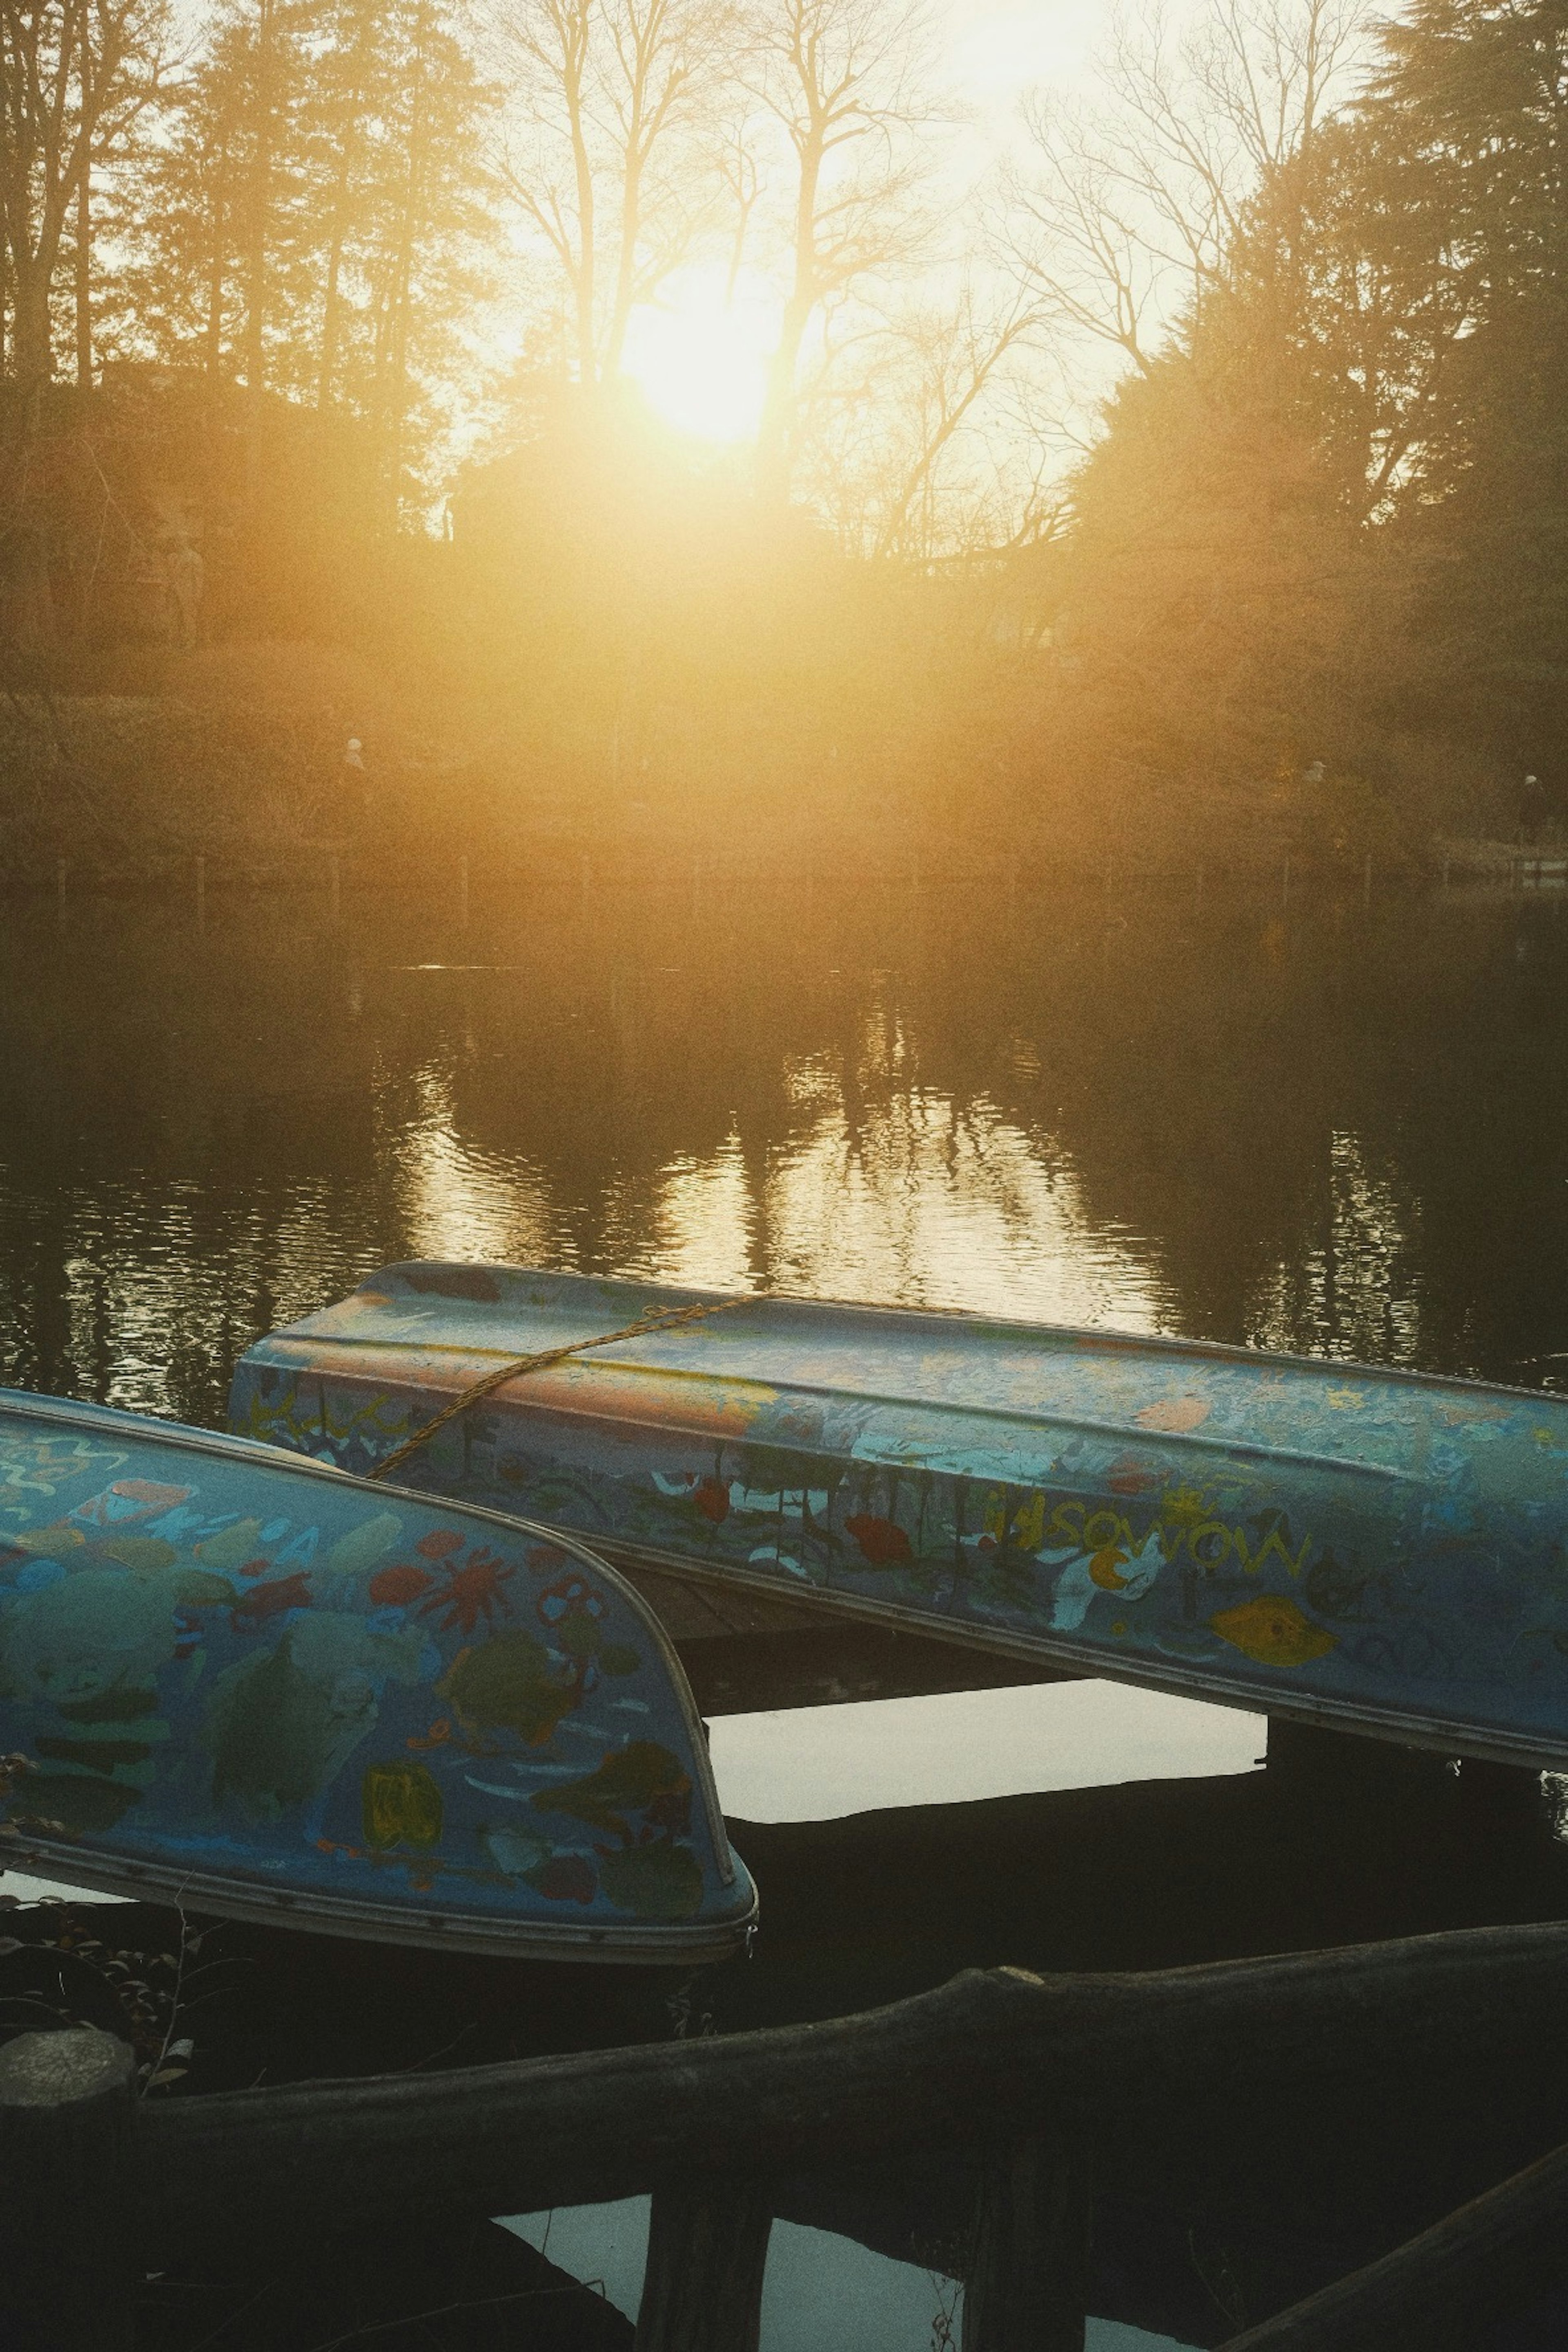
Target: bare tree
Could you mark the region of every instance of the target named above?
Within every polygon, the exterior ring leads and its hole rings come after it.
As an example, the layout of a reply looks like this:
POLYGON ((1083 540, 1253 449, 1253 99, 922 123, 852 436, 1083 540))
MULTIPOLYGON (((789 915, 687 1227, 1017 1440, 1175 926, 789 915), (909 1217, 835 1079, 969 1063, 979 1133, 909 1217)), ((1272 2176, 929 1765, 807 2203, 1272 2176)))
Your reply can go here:
POLYGON ((492 0, 490 21, 497 59, 512 90, 514 122, 501 175, 563 279, 573 320, 577 373, 584 384, 619 373, 631 314, 680 263, 719 199, 718 177, 700 157, 700 137, 714 121, 736 45, 732 0, 492 0))
MULTIPOLYGON (((166 17, 163 0, 0 0, 0 205, 12 302, 11 355, 14 373, 24 389, 35 392, 52 373, 50 298, 74 205, 79 248, 90 252, 89 176, 94 160, 105 157, 159 90, 166 17)), ((82 364, 80 296, 79 291, 78 363, 82 364)))
POLYGON ((1345 92, 1363 58, 1370 13, 1363 0, 1220 0, 1190 36, 1184 49, 1187 72, 1256 173, 1277 167, 1302 151, 1345 92))
POLYGON ((1014 172, 1005 236, 1022 280, 1054 323, 1093 344, 1109 347, 1145 373, 1166 311, 1167 257, 1135 190, 1128 185, 1099 117, 1038 96, 1026 102, 1026 120, 1035 151, 1030 165, 1014 172))
POLYGON ((867 278, 893 270, 910 258, 928 228, 915 200, 923 162, 910 133, 932 119, 931 20, 925 0, 765 0, 756 23, 752 78, 758 97, 785 133, 791 167, 789 277, 778 343, 772 362, 758 450, 758 481, 765 497, 786 498, 798 452, 803 406, 802 367, 808 334, 867 278))
POLYGON ((684 257, 699 226, 710 214, 713 195, 691 177, 700 153, 691 135, 701 126, 721 86, 732 46, 733 11, 726 0, 621 0, 609 20, 615 63, 607 92, 620 191, 617 268, 605 354, 606 373, 619 373, 631 311, 684 257))
POLYGON ((1034 157, 1012 175, 1007 243, 1023 278, 1060 327, 1147 372, 1165 329, 1219 276, 1260 179, 1300 153, 1348 89, 1360 58, 1368 15, 1365 0, 1216 0, 1198 24, 1173 43, 1157 2, 1138 16, 1117 21, 1099 68, 1099 101, 1076 110, 1037 99, 1026 110, 1034 157))
POLYGON ((521 139, 510 142, 501 165, 501 176, 526 216, 541 233, 564 280, 574 320, 577 370, 584 385, 596 377, 597 172, 595 167, 591 55, 597 0, 500 0, 491 22, 499 60, 512 88, 521 139))
POLYGON ((991 439, 1005 411, 986 397, 995 392, 1008 362, 1026 350, 1038 321, 1036 305, 1026 291, 987 299, 969 279, 947 305, 926 303, 900 321, 896 331, 905 357, 905 394, 877 420, 887 449, 882 499, 870 547, 879 557, 929 562, 960 545, 994 536, 996 495, 1002 470, 991 439))
POLYGON ((744 120, 728 126, 719 157, 719 169, 732 222, 726 284, 726 301, 732 304, 740 282, 752 216, 762 192, 762 180, 756 154, 748 137, 744 120))

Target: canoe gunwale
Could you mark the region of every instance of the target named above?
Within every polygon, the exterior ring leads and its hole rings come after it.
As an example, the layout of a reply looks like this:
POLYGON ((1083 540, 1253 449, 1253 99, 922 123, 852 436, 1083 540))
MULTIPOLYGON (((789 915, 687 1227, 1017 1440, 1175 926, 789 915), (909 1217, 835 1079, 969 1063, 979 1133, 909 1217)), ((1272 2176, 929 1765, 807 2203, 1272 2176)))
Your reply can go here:
MULTIPOLYGON (((402 1920, 390 1909, 341 1895, 274 1892, 249 1880, 127 1859, 124 1864, 29 1832, 0 1841, 0 1874, 10 1868, 104 1892, 164 1899, 335 1936, 522 1958, 682 1963, 730 1958, 751 1946, 759 1910, 754 1886, 746 1910, 731 1919, 693 1924, 574 1926, 565 1919, 505 1923, 486 1916, 435 1907, 402 1920)), ((578 1533, 463 1499, 379 1481, 370 1491, 426 1512, 435 1507, 516 1534, 531 1536, 578 1559, 593 1575, 609 1578, 652 1642, 680 1713, 697 1770, 695 1780, 721 1883, 732 1889, 740 1877, 709 1759, 707 1734, 678 1653, 659 1618, 623 1574, 578 1533)), ((367 1483, 332 1464, 244 1437, 127 1413, 115 1408, 0 1389, 0 1406, 6 1413, 67 1427, 94 1426, 121 1437, 128 1417, 146 1422, 162 1446, 255 1463, 271 1475, 305 1475, 354 1487, 367 1483)))
POLYGON ((594 1928, 542 1920, 508 1927, 492 1918, 455 1911, 424 1911, 405 1920, 374 1905, 343 1897, 277 1892, 224 1875, 131 1862, 119 1866, 30 1832, 0 1847, 0 1874, 11 1870, 49 1879, 68 1887, 150 1901, 360 1941, 524 1960, 677 1965, 731 1959, 749 1948, 759 1912, 755 1892, 746 1912, 731 1920, 695 1926, 669 1923, 648 1928, 611 1925, 594 1928))
MULTIPOLYGON (((772 1396, 825 1397, 889 1410, 912 1410, 1029 1427, 1037 1418, 1026 1409, 915 1398, 870 1389, 837 1386, 828 1382, 741 1377, 700 1368, 625 1361, 605 1354, 590 1369, 637 1374, 647 1378, 702 1382, 723 1380, 728 1387, 765 1389, 772 1396)), ((1316 1454, 1278 1445, 1188 1432, 1161 1430, 1154 1433, 1161 1447, 1232 1460, 1283 1461, 1292 1467, 1420 1486, 1420 1474, 1350 1456, 1316 1454)), ((383 1353, 436 1354, 472 1360, 492 1355, 503 1361, 510 1351, 445 1348, 426 1350, 422 1342, 331 1339, 322 1341, 321 1348, 363 1346, 383 1353)), ((1134 1442, 1123 1425, 1052 1410, 1048 1417, 1052 1428, 1123 1444, 1134 1442)), ((321 1354, 303 1354, 297 1364, 279 1352, 258 1359, 273 1369, 323 1374, 321 1354)), ((255 1359, 262 1349, 307 1345, 287 1335, 271 1335, 250 1351, 255 1359)), ((530 1411, 568 1412, 582 1408, 545 1401, 529 1406, 530 1411)), ((710 1440, 711 1430, 706 1426, 679 1431, 695 1441, 710 1440)), ((482 1402, 507 1402, 506 1382, 488 1392, 482 1402)), ((593 1418, 611 1426, 621 1417, 610 1412, 596 1412, 593 1418)), ((821 1451, 803 1443, 797 1449, 805 1456, 821 1451)), ((519 1381, 538 1380, 538 1374, 519 1371, 519 1381)), ((899 1466, 925 1467, 912 1457, 899 1466)), ((454 1381, 452 1394, 461 1394, 463 1382, 454 1381)), ((356 1376, 345 1366, 344 1377, 356 1376)))
MULTIPOLYGON (((722 1302, 801 1309, 829 1317, 842 1312, 918 1327, 935 1318, 966 1327, 973 1337, 991 1332, 1007 1342, 1046 1330, 1057 1338, 1107 1351, 1134 1350, 1258 1367, 1265 1365, 1446 1391, 1455 1388, 1513 1399, 1546 1397, 1563 1401, 1558 1392, 1486 1380, 1473 1374, 1432 1372, 1407 1366, 1369 1364, 1359 1359, 1316 1356, 1176 1335, 1037 1321, 940 1304, 910 1307, 875 1301, 768 1292, 729 1291, 644 1282, 626 1277, 575 1276, 556 1269, 516 1266, 495 1261, 413 1260, 389 1264, 366 1276, 349 1298, 374 1291, 378 1277, 401 1276, 436 1266, 471 1271, 474 1265, 520 1281, 593 1283, 608 1292, 636 1295, 651 1310, 655 1306, 722 1302)), ((347 1298, 266 1334, 258 1346, 286 1336, 336 1337, 310 1330, 317 1318, 340 1312, 347 1298)), ((418 1345, 356 1336, 342 1344, 418 1345)), ((513 1351, 476 1348, 469 1352, 499 1356, 513 1351)))

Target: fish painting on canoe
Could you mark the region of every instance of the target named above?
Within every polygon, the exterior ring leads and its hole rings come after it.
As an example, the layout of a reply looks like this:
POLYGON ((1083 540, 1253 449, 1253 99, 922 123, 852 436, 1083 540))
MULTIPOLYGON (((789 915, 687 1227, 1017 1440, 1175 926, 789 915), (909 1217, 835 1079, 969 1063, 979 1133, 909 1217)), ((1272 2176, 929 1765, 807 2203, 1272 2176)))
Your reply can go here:
POLYGON ((362 1483, 271 1450, 110 1411, 0 1391, 0 1752, 9 1759, 0 1808, 5 1853, 33 1870, 115 1892, 176 1893, 217 1910, 257 1913, 337 1932, 547 1957, 681 1961, 724 1957, 744 1945, 756 1898, 725 1837, 702 1735, 679 1665, 647 1606, 617 1573, 578 1544, 509 1518, 362 1483), (616 1797, 589 1821, 580 1791, 600 1784, 616 1797))

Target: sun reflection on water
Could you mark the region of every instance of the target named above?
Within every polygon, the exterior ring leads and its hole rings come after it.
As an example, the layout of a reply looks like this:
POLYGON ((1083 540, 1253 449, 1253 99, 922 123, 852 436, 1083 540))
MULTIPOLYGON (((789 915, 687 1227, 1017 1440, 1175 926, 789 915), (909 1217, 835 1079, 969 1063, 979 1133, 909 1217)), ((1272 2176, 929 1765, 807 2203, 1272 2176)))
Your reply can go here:
MULTIPOLYGON (((707 1154, 679 1153, 638 1181, 612 1166, 601 1171, 595 1207, 601 1270, 694 1286, 780 1290, 1147 1330, 1160 1327, 1160 1297, 1135 1246, 1089 1217, 1070 1160, 1032 1138, 984 1097, 960 1106, 948 1095, 910 1085, 897 1042, 869 1035, 868 1058, 850 1087, 825 1060, 805 1061, 785 1070, 792 1129, 753 1166, 736 1130, 707 1154)), ((540 1265, 575 1262, 570 1222, 543 1167, 531 1157, 483 1150, 463 1134, 448 1076, 430 1066, 417 1074, 416 1104, 389 1140, 393 1186, 409 1255, 540 1265)))
POLYGON ((61 958, 54 931, 0 939, 0 1349, 13 1383, 216 1423, 232 1364, 251 1338, 343 1294, 378 1264, 420 1255, 576 1268, 707 1286, 860 1298, 1279 1346, 1552 1383, 1560 1378, 1568 1192, 1550 1076, 1562 1058, 1555 1027, 1520 1027, 1516 960, 1492 951, 1517 915, 1390 918, 1356 948, 1310 929, 1264 955, 1258 921, 1238 917, 1223 936, 1149 916, 1136 967, 1099 951, 1103 927, 1057 913, 1047 957, 1034 934, 910 929, 874 898, 816 919, 735 905, 693 909, 688 892, 660 908, 620 900, 586 929, 531 904, 458 946, 434 917, 368 909, 353 941, 264 908, 222 944, 175 935, 153 908, 94 930, 91 960, 61 958), (1500 1077, 1487 1055, 1509 1019, 1518 1062, 1500 1077), (1457 1024, 1455 992, 1490 1009, 1457 1024))

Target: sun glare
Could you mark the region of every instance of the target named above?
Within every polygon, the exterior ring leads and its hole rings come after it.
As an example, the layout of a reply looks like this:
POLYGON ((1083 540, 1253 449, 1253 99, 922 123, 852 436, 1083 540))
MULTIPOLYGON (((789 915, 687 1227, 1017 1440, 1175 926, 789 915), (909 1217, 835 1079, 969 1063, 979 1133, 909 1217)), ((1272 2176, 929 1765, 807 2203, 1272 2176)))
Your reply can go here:
POLYGON ((742 282, 731 297, 721 273, 693 272, 670 282, 657 305, 638 306, 629 320, 624 364, 651 405, 669 425, 700 439, 724 445, 753 438, 760 423, 765 394, 768 357, 779 331, 775 302, 764 288, 742 282))

